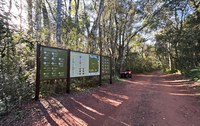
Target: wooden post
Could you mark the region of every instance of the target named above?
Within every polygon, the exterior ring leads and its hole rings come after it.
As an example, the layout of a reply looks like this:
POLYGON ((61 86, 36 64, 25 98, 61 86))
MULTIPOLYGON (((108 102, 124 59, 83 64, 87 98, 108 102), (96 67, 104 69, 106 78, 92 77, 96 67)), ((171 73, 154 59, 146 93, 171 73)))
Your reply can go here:
POLYGON ((35 95, 35 99, 36 101, 39 100, 40 85, 40 51, 41 45, 39 44, 37 44, 37 46, 36 53, 37 51, 36 58, 36 82, 35 95))
POLYGON ((103 85, 102 84, 102 43, 101 34, 102 36, 101 29, 101 25, 99 25, 99 35, 100 49, 100 69, 99 82, 99 86, 103 85))
POLYGON ((102 55, 100 53, 100 69, 99 82, 99 86, 103 85, 102 84, 102 55))
POLYGON ((112 58, 110 56, 110 84, 112 84, 112 58))
POLYGON ((70 93, 70 54, 71 50, 69 48, 67 51, 67 81, 66 92, 69 93, 70 93))

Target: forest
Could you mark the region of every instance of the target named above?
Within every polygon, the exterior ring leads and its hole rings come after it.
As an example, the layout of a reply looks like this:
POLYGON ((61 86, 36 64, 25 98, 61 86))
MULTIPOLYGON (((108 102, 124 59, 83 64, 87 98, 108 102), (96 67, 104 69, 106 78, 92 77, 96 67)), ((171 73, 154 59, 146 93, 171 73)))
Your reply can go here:
POLYGON ((33 99, 35 90, 36 66, 36 45, 38 44, 72 50, 98 54, 102 51, 102 55, 110 56, 112 60, 112 70, 113 76, 117 77, 120 70, 130 69, 135 73, 139 73, 156 71, 160 71, 168 73, 180 73, 196 81, 200 80, 200 0, 1 0, 0 3, 0 116, 4 115, 23 103, 33 99))

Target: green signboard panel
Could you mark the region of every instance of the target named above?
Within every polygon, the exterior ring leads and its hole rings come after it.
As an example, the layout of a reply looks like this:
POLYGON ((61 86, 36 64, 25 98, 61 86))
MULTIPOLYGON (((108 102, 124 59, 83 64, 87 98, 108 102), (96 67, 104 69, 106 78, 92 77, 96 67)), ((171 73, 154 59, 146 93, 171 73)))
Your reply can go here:
POLYGON ((110 58, 106 56, 102 56, 102 74, 110 74, 110 58))
POLYGON ((41 80, 53 79, 66 78, 67 76, 67 52, 66 50, 53 48, 45 47, 42 46, 41 49, 41 54, 40 58, 41 62, 41 69, 40 73, 41 77, 41 80))

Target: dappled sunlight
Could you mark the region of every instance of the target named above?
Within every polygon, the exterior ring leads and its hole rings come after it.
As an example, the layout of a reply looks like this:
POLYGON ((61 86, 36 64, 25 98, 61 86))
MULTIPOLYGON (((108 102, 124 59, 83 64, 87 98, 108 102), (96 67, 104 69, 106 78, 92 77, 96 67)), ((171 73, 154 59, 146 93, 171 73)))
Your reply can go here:
POLYGON ((196 82, 192 85, 195 86, 200 86, 200 82, 196 82))
POLYGON ((74 115, 67 110, 59 101, 54 98, 49 99, 51 100, 41 100, 41 102, 40 102, 45 108, 49 115, 55 123, 56 123, 62 126, 62 125, 65 126, 69 125, 84 126, 89 125, 86 122, 79 118, 74 115), (52 110, 53 108, 57 110, 53 111, 52 110))
POLYGON ((157 75, 147 74, 138 74, 137 77, 153 77, 157 75))
POLYGON ((173 75, 170 74, 164 74, 160 75, 160 77, 169 77, 173 75))
POLYGON ((119 100, 114 100, 109 98, 103 97, 100 96, 96 94, 92 94, 92 96, 101 101, 114 106, 116 107, 120 105, 120 103, 121 105, 123 101, 119 100))
POLYGON ((77 108, 76 107, 77 111, 78 111, 84 115, 94 120, 96 120, 96 119, 88 114, 77 108))
POLYGON ((128 100, 129 98, 129 97, 125 95, 115 94, 107 91, 101 90, 98 91, 101 92, 102 92, 109 95, 117 97, 123 99, 128 100))
POLYGON ((102 116, 105 115, 103 113, 99 112, 96 110, 88 106, 87 106, 82 103, 71 97, 70 99, 71 99, 75 102, 82 106, 84 108, 92 112, 102 116))
POLYGON ((172 77, 176 76, 177 77, 181 77, 181 74, 163 74, 159 76, 162 77, 172 77))
POLYGON ((189 85, 189 87, 200 87, 200 83, 196 82, 194 83, 189 85))
POLYGON ((190 81, 186 80, 170 80, 168 81, 164 81, 162 82, 171 83, 185 83, 190 81))
POLYGON ((170 87, 184 87, 186 85, 184 84, 177 85, 169 84, 151 84, 157 86, 170 87))
POLYGON ((112 120, 122 124, 125 126, 132 126, 122 121, 116 119, 110 116, 109 115, 109 119, 113 119, 112 120))
POLYGON ((165 75, 161 75, 160 77, 163 81, 164 82, 171 83, 169 82, 174 83, 179 83, 188 82, 190 81, 179 74, 163 74, 165 75))
POLYGON ((189 94, 177 93, 169 93, 170 95, 177 96, 200 96, 200 94, 189 94))
POLYGON ((120 79, 120 81, 126 82, 139 85, 146 85, 145 82, 146 81, 141 81, 135 82, 130 80, 120 79))

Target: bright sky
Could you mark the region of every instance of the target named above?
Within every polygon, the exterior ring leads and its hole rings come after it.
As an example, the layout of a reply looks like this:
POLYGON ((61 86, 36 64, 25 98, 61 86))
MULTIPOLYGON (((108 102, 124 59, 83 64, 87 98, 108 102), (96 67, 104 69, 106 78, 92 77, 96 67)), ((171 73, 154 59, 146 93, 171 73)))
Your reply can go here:
MULTIPOLYGON (((26 28, 27 26, 27 4, 26 0, 12 0, 11 8, 10 12, 12 15, 11 20, 12 24, 16 25, 16 29, 17 27, 19 30, 20 26, 20 14, 21 16, 21 24, 22 28, 26 28)), ((10 11, 9 10, 9 0, 7 0, 6 3, 7 4, 3 6, 6 6, 4 7, 6 12, 10 11)))

